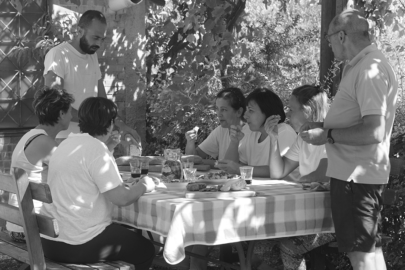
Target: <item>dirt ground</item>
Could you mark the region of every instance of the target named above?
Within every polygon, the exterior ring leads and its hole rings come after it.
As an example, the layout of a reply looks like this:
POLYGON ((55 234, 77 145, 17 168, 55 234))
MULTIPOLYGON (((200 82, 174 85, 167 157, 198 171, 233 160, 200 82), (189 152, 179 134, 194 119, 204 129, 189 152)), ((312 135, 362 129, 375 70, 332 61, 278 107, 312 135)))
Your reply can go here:
MULTIPOLYGON (((270 241, 259 241, 256 245, 254 252, 255 258, 253 265, 253 270, 282 270, 282 265, 277 246, 274 246, 274 242, 270 241)), ((184 261, 177 266, 179 267, 168 265, 161 256, 157 256, 153 266, 149 269, 154 270, 182 270, 188 268, 188 261, 184 261)), ((21 263, 7 256, 0 253, 0 270, 16 270, 20 267, 21 263)), ((221 269, 221 267, 212 263, 208 263, 208 270, 217 270, 221 269)), ((218 258, 219 248, 215 247, 210 255, 214 258, 218 258)))

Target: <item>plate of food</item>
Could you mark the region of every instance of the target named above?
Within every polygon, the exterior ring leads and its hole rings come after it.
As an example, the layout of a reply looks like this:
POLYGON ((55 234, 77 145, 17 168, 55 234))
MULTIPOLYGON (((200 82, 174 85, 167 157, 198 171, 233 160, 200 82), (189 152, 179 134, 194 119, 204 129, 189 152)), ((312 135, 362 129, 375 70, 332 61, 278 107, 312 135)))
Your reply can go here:
POLYGON ((241 179, 228 179, 228 181, 223 184, 217 185, 208 185, 204 183, 198 182, 189 183, 186 188, 185 197, 190 199, 203 198, 230 198, 251 197, 256 195, 255 191, 251 190, 247 187, 245 182, 241 179))
POLYGON ((217 185, 226 183, 228 180, 233 179, 240 179, 240 176, 235 174, 230 174, 224 171, 220 171, 216 172, 209 172, 206 174, 204 174, 197 176, 197 180, 194 182, 217 185))

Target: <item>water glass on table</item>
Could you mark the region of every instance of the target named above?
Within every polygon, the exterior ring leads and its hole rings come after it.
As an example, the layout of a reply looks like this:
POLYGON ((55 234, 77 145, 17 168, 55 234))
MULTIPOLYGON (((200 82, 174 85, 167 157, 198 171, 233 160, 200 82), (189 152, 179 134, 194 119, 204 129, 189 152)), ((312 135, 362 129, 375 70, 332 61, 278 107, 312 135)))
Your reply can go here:
POLYGON ((196 176, 195 177, 197 169, 195 168, 185 168, 183 169, 184 177, 184 182, 188 182, 193 181, 195 180, 196 176))
POLYGON ((243 180, 245 180, 246 184, 251 184, 252 182, 253 175, 253 171, 254 167, 250 166, 244 166, 240 167, 240 173, 243 180))
POLYGON ((182 166, 183 164, 183 169, 189 168, 193 168, 194 166, 194 164, 193 159, 186 159, 186 160, 181 163, 183 163, 182 166))
POLYGON ((139 178, 141 175, 141 161, 138 159, 133 159, 128 163, 130 163, 131 173, 131 177, 134 178, 139 178))

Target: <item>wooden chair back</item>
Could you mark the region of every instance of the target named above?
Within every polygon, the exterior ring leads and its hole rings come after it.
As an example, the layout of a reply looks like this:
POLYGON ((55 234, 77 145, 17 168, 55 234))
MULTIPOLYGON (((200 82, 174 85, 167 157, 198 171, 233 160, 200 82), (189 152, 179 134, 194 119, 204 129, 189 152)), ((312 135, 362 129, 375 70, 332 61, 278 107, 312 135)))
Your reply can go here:
POLYGON ((17 252, 21 253, 21 249, 17 249, 13 250, 13 248, 4 244, 0 245, 0 252, 15 258, 20 258, 31 265, 31 269, 46 269, 46 264, 40 238, 40 233, 52 237, 57 237, 59 233, 58 230, 58 225, 55 219, 36 213, 33 204, 33 199, 46 203, 52 203, 52 198, 49 186, 47 184, 30 182, 25 171, 18 168, 14 168, 10 175, 4 174, 0 174, 0 189, 8 192, 17 194, 19 208, 10 205, 6 203, 0 203, 0 218, 20 226, 24 228, 26 243, 29 254, 12 254, 17 252))

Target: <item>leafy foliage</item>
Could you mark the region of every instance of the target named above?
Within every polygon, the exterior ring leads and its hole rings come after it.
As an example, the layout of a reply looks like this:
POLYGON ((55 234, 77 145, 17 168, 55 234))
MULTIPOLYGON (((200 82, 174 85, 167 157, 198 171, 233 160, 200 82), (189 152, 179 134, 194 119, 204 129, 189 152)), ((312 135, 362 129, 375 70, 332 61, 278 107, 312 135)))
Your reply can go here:
MULTIPOLYGON (((149 55, 147 60, 148 72, 146 79, 148 83, 148 154, 161 153, 164 148, 185 148, 184 132, 198 125, 203 132, 199 137, 199 143, 217 126, 213 104, 217 90, 230 85, 240 87, 246 93, 257 87, 269 87, 278 93, 286 103, 292 89, 303 84, 320 84, 325 90, 329 88, 339 68, 339 63, 335 61, 326 78, 318 78, 319 64, 319 47, 320 11, 319 0, 293 1, 249 0, 244 6, 236 0, 232 1, 208 0, 204 2, 198 1, 180 2, 174 1, 163 9, 153 9, 148 15, 149 55), (232 27, 228 27, 232 14, 236 14, 232 27), (244 12, 237 13, 242 8, 244 12)), ((398 108, 392 136, 391 156, 404 156, 405 151, 404 134, 405 107, 403 97, 405 66, 403 62, 405 51, 404 19, 405 5, 403 0, 352 0, 349 4, 364 11, 372 27, 373 36, 379 47, 390 60, 398 76, 399 90, 398 108)), ((405 243, 404 235, 403 196, 397 204, 383 210, 383 230, 393 236, 393 241, 383 247, 388 269, 402 269, 405 262, 403 252, 405 243)), ((345 255, 332 256, 337 269, 351 269, 350 263, 345 255)), ((390 178, 389 188, 404 189, 404 175, 390 178)))
POLYGON ((294 4, 282 5, 277 1, 266 6, 260 1, 251 0, 245 4, 216 1, 201 3, 197 1, 191 5, 181 4, 169 6, 157 13, 153 11, 148 15, 149 21, 148 31, 150 52, 147 62, 148 71, 146 79, 149 85, 148 98, 149 111, 148 125, 148 153, 161 152, 163 147, 185 147, 184 132, 196 126, 204 127, 200 139, 204 139, 216 126, 214 106, 215 95, 222 87, 235 86, 240 87, 246 93, 258 87, 268 87, 279 93, 286 102, 291 90, 302 83, 316 83, 319 63, 316 59, 319 52, 319 21, 313 18, 320 12, 320 7, 303 5, 298 7, 294 4), (246 13, 239 11, 246 8, 246 13))

